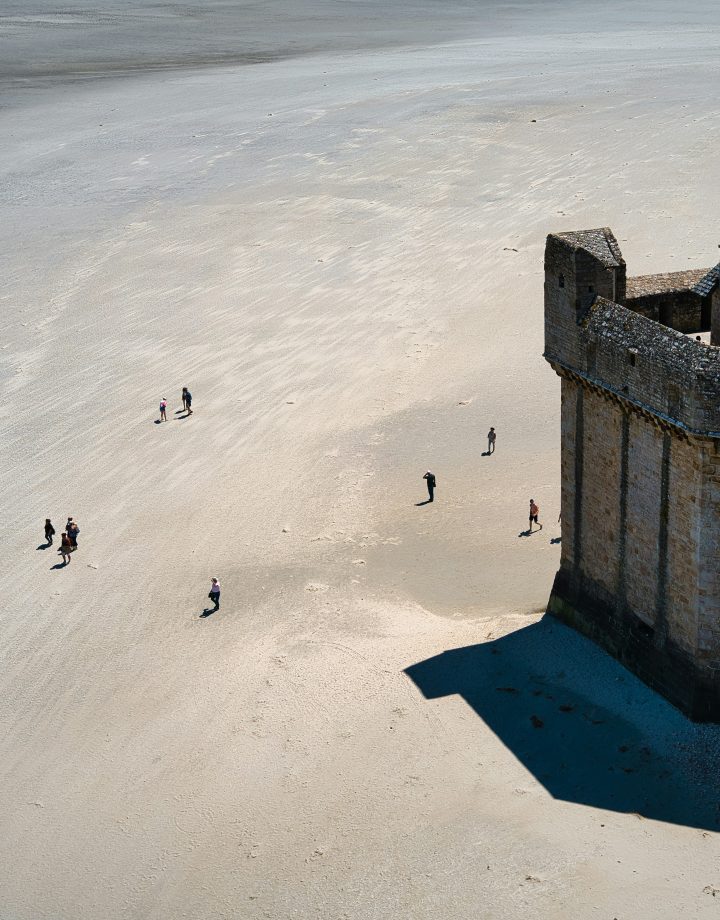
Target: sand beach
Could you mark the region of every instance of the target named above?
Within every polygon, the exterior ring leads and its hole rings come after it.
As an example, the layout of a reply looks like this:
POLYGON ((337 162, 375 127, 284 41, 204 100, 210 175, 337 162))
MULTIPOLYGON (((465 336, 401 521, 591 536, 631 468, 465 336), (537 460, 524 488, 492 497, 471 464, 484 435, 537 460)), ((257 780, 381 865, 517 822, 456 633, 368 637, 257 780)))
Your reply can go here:
POLYGON ((467 2, 269 2, 26 4, 8 0, 0 12, 1 221, 0 226, 0 493, 6 517, 0 602, 0 916, 4 920, 219 920, 223 918, 641 920, 717 917, 720 901, 720 730, 692 724, 598 649, 543 614, 559 559, 559 381, 543 359, 543 248, 547 232, 611 225, 633 275, 709 266, 717 261, 720 164, 717 157, 719 28, 713 3, 467 2), (81 527, 69 566, 41 538, 46 516, 59 532, 70 514, 81 527), (523 537, 530 497, 540 505, 542 532, 523 537), (204 617, 211 575, 222 584, 221 610, 204 617), (427 468, 437 475, 436 502, 423 503, 427 468), (193 415, 180 412, 182 386, 193 391, 193 415), (489 426, 498 430, 496 453, 484 457, 489 426), (168 423, 156 424, 162 396, 168 397, 168 423))

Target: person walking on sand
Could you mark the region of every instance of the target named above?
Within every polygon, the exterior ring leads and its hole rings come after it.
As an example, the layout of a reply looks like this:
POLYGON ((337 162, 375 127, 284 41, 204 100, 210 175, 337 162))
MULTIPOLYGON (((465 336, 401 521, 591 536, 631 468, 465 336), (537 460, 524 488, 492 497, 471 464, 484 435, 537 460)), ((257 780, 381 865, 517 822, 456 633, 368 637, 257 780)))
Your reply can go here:
POLYGON ((55 530, 52 524, 50 519, 46 519, 44 528, 46 543, 51 546, 53 542, 53 537, 55 534, 55 530))
POLYGON ((436 486, 436 478, 434 474, 429 470, 424 474, 423 478, 426 482, 429 496, 428 502, 434 502, 434 490, 436 486))
POLYGON ((160 421, 167 421, 166 412, 167 405, 167 401, 165 397, 162 397, 159 408, 160 412, 160 421))
POLYGON ((488 443, 488 455, 494 453, 495 447, 496 437, 496 433, 494 427, 490 427, 487 437, 488 443))
POLYGON ((188 391, 187 387, 183 387, 181 396, 182 398, 182 403, 183 411, 186 411, 188 407, 187 402, 187 395, 188 391))
POLYGON ((77 537, 79 533, 79 527, 72 517, 69 517, 66 526, 66 533, 69 538, 72 552, 77 549, 77 537))
POLYGON ((185 387, 183 391, 184 395, 184 403, 187 411, 187 415, 193 414, 192 405, 192 395, 190 391, 185 387))
POLYGON ((537 524, 540 530, 543 530, 543 525, 538 521, 539 507, 531 497, 530 501, 529 514, 529 532, 533 533, 533 523, 537 524))
POLYGON ((211 580, 211 587, 208 596, 210 600, 215 604, 213 612, 219 610, 220 602, 220 584, 217 578, 213 577, 211 580))
POLYGON ((63 532, 61 536, 61 544, 58 551, 61 555, 63 560, 63 564, 66 565, 70 563, 72 549, 73 549, 71 540, 69 536, 66 532, 63 532))

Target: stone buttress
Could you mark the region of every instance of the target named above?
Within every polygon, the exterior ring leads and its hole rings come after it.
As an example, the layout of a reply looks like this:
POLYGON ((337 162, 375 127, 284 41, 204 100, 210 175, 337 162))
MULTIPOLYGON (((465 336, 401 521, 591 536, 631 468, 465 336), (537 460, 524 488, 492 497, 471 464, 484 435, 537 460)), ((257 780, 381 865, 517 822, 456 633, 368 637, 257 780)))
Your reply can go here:
POLYGON ((720 268, 628 279, 619 246, 609 228, 549 235, 545 255, 545 357, 561 378, 561 562, 547 610, 588 636, 692 718, 699 721, 720 721, 720 349, 709 342, 720 339, 720 268))

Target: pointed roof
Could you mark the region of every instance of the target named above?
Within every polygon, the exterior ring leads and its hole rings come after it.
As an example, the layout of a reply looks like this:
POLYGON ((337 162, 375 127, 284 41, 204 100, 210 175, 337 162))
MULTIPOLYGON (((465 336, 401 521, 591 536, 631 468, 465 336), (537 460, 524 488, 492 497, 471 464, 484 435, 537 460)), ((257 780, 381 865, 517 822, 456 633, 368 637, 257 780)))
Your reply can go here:
POLYGON ((581 249, 586 251, 607 267, 618 267, 625 264, 617 241, 609 227, 588 230, 559 233, 551 235, 567 243, 573 250, 581 249))
POLYGON ((707 271, 707 273, 693 286, 692 290, 697 294, 703 297, 709 295, 717 284, 720 283, 720 262, 717 265, 707 271))

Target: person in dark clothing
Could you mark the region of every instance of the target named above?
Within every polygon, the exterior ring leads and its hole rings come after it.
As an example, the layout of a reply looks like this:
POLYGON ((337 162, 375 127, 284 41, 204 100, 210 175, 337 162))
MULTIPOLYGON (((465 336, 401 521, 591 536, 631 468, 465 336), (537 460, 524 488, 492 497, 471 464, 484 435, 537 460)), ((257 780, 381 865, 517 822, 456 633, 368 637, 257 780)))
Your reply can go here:
POLYGON ((192 414, 193 411, 191 407, 192 405, 192 395, 186 387, 184 390, 184 399, 187 412, 188 415, 192 414))
POLYGON ((494 453, 496 440, 496 433, 494 427, 491 427, 489 431, 487 436, 488 444, 488 449, 487 451, 488 455, 494 453))
POLYGON ((66 526, 66 532, 71 544, 73 551, 77 549, 77 536, 79 533, 79 526, 74 521, 72 517, 69 517, 66 526))
POLYGON ((220 584, 217 578, 213 577, 211 580, 211 587, 208 596, 215 606, 213 612, 219 610, 220 602, 220 584))
POLYGON ((429 503, 434 501, 434 490, 436 486, 436 476, 429 470, 424 474, 423 479, 426 480, 429 498, 428 499, 429 503))
POLYGON ((61 536, 61 544, 58 551, 61 555, 65 565, 69 564, 71 560, 71 554, 73 547, 70 538, 66 532, 63 532, 61 536))
POLYGON ((55 531, 50 519, 46 519, 44 528, 46 543, 50 546, 53 542, 53 538, 55 531))

